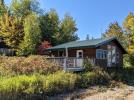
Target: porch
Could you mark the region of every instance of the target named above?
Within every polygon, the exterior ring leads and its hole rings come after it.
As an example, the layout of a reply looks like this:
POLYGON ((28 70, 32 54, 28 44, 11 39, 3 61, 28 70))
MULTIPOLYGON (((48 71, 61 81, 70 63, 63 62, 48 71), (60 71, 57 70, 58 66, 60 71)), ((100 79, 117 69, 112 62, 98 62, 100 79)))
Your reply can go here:
POLYGON ((91 58, 85 58, 71 57, 47 57, 47 59, 51 62, 57 63, 59 66, 60 64, 60 68, 61 66, 63 70, 68 71, 83 71, 84 69, 84 61, 86 60, 90 60, 90 63, 93 65, 95 65, 95 59, 91 58))

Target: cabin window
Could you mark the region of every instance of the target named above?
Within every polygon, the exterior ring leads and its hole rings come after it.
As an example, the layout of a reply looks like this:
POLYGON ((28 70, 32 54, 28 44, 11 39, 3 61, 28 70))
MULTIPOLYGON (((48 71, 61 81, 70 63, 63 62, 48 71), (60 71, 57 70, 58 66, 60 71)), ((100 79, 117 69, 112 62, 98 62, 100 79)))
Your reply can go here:
POLYGON ((99 59, 106 59, 107 57, 107 51, 106 50, 98 49, 96 51, 96 58, 99 59))
POLYGON ((103 50, 103 59, 107 59, 107 51, 105 50, 103 50))
POLYGON ((96 51, 96 58, 98 59, 102 59, 102 51, 103 50, 99 49, 97 50, 96 51))
POLYGON ((116 62, 119 63, 119 52, 117 52, 116 55, 116 62))

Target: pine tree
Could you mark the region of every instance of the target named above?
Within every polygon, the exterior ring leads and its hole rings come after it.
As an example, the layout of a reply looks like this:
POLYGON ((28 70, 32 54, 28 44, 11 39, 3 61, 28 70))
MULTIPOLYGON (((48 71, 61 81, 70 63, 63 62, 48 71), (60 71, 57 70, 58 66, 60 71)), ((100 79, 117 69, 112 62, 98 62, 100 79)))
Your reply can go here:
POLYGON ((87 40, 89 40, 89 34, 87 34, 86 39, 87 40))

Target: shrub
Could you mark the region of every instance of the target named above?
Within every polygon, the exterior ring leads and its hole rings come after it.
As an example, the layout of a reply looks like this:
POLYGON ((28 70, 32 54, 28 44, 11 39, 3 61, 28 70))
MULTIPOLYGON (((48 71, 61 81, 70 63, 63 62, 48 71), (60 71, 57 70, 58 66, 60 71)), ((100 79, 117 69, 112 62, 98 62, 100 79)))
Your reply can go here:
POLYGON ((84 65, 85 71, 90 71, 94 68, 92 68, 93 66, 90 59, 86 58, 85 60, 84 58, 84 65))
POLYGON ((111 80, 111 77, 107 72, 100 68, 95 68, 95 69, 90 72, 91 71, 86 72, 82 74, 81 75, 81 83, 80 87, 85 87, 83 88, 95 85, 108 85, 111 80))
POLYGON ((47 76, 43 83, 43 91, 44 89, 46 93, 54 93, 52 94, 57 93, 66 92, 74 89, 77 83, 79 78, 80 78, 78 75, 70 73, 60 72, 56 72, 55 74, 51 74, 47 76))
POLYGON ((0 66, 4 68, 3 69, 12 71, 12 73, 21 74, 26 74, 39 73, 44 74, 53 73, 59 70, 60 70, 60 66, 58 64, 50 62, 44 57, 42 56, 30 56, 28 57, 0 57, 0 66))
POLYGON ((134 66, 134 53, 130 55, 129 58, 130 63, 133 68, 134 66))
POLYGON ((111 77, 108 72, 103 69, 104 68, 97 67, 94 71, 98 77, 98 84, 104 85, 109 83, 111 79, 111 77))
POLYGON ((91 86, 92 85, 96 85, 97 81, 98 77, 97 79, 98 75, 97 77, 96 73, 92 72, 87 72, 81 75, 82 77, 81 78, 81 82, 80 87, 84 88, 87 87, 91 86))

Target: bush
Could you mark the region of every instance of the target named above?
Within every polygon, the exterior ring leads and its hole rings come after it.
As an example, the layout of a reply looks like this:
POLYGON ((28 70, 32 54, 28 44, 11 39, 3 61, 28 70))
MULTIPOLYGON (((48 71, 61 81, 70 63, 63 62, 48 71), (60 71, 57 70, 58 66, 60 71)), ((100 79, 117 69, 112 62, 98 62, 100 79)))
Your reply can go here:
POLYGON ((84 88, 88 87, 92 85, 96 85, 97 81, 98 77, 97 79, 98 75, 97 77, 96 73, 92 72, 87 72, 81 75, 81 82, 80 87, 84 88))
POLYGON ((94 70, 86 72, 81 74, 81 82, 80 87, 84 87, 85 88, 90 86, 99 85, 108 85, 109 84, 111 80, 111 76, 108 74, 110 73, 108 73, 102 69, 100 68, 95 68, 94 70))
POLYGON ((86 58, 85 60, 84 58, 84 65, 85 71, 90 71, 94 68, 92 68, 93 66, 90 59, 86 58))
POLYGON ((47 76, 43 83, 43 91, 44 89, 46 93, 54 93, 52 94, 57 93, 58 93, 70 91, 74 89, 77 83, 79 78, 80 78, 78 75, 70 73, 60 72, 56 72, 55 74, 51 74, 47 76))
POLYGON ((129 60, 132 67, 134 67, 134 54, 132 54, 129 56, 129 60))
MULTIPOLYGON (((60 70, 60 66, 58 64, 50 62, 44 57, 42 56, 30 56, 28 57, 0 57, 0 68, 1 66, 3 70, 6 69, 4 70, 9 70, 13 73, 20 74, 28 74, 37 73, 44 74, 53 73, 59 70, 60 70)), ((0 73, 2 73, 1 70, 0 73)))
POLYGON ((94 71, 98 77, 98 84, 104 85, 109 84, 110 80, 111 82, 111 77, 109 73, 102 68, 98 67, 94 70, 94 71))

